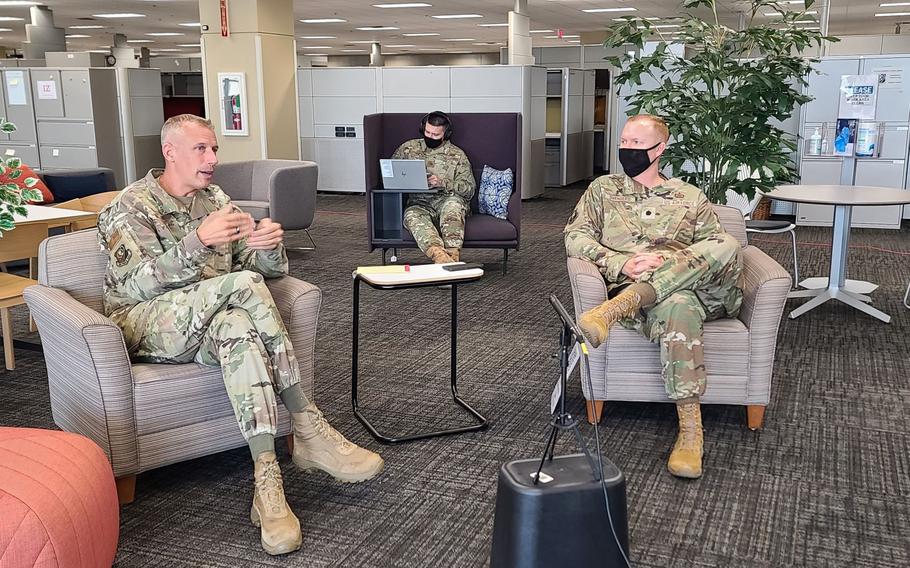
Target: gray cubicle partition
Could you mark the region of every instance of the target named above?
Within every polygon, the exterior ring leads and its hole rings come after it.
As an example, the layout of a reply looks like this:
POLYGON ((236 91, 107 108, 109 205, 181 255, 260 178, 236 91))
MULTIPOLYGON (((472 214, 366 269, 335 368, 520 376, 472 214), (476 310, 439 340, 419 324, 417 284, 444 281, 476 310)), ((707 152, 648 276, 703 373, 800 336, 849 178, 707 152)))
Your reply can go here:
MULTIPOLYGON (((908 136, 910 125, 910 87, 906 84, 910 75, 910 54, 905 56, 825 57, 816 66, 818 73, 810 74, 807 92, 815 99, 802 107, 801 134, 800 184, 837 184, 885 187, 907 189, 908 136), (879 156, 866 158, 833 156, 834 131, 838 110, 842 75, 873 74, 890 73, 891 78, 880 84, 875 119, 884 126, 879 139, 879 156), (824 155, 807 155, 807 141, 817 128, 824 133, 829 143, 824 155)), ((854 207, 851 226, 873 228, 900 228, 904 207, 896 205, 877 207, 854 207)), ((798 204, 796 208, 796 220, 798 225, 831 226, 833 217, 833 206, 798 204)))
POLYGON ((30 82, 30 70, 23 68, 10 68, 1 70, 2 80, 2 89, 0 89, 0 113, 9 121, 16 125, 16 131, 10 134, 0 133, 0 154, 19 157, 23 163, 34 169, 41 167, 38 149, 35 115, 30 82))

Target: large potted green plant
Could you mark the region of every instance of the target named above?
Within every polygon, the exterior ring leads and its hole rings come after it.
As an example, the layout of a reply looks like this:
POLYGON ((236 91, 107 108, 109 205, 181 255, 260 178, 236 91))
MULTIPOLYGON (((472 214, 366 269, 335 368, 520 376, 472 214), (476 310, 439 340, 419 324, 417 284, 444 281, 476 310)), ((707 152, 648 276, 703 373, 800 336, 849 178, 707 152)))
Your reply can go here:
MULTIPOLYGON (((41 192, 34 188, 39 179, 32 177, 22 178, 21 160, 13 156, 1 156, 0 161, 0 235, 15 228, 15 215, 26 216, 27 212, 25 205, 29 202, 39 202, 44 201, 41 192)), ((16 126, 0 116, 0 132, 7 134, 16 131, 16 126)))
POLYGON ((752 197, 756 191, 770 191, 777 185, 798 179, 793 156, 798 140, 774 123, 789 118, 797 106, 812 100, 801 91, 816 59, 799 56, 808 48, 831 39, 804 25, 813 0, 807 0, 801 8, 768 0, 751 0, 743 29, 735 30, 720 23, 715 0, 684 0, 680 17, 657 21, 641 18, 627 18, 608 28, 607 48, 635 46, 631 53, 607 58, 618 70, 616 84, 633 88, 627 99, 630 115, 643 112, 661 116, 667 121, 672 139, 663 157, 673 174, 701 188, 712 202, 725 203, 727 189, 752 197), (670 48, 670 27, 676 42, 686 45, 685 55, 670 48), (652 52, 642 53, 646 42, 657 42, 652 52), (652 76, 654 86, 643 86, 642 77, 652 76), (713 14, 705 20, 697 16, 696 11, 713 14), (767 18, 770 11, 781 15, 767 18))

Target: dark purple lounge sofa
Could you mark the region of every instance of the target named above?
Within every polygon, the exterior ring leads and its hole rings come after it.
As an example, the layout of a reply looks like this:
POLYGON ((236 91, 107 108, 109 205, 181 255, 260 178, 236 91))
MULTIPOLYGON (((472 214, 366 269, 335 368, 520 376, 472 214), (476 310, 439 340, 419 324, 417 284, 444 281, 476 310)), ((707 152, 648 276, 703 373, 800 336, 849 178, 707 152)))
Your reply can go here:
MULTIPOLYGON (((518 249, 520 241, 521 193, 521 115, 517 113, 449 113, 455 129, 452 142, 464 150, 471 163, 478 189, 484 165, 499 169, 511 168, 514 174, 513 191, 509 203, 507 220, 479 214, 476 191, 471 203, 472 213, 466 220, 464 248, 499 248, 503 250, 503 273, 506 268, 509 249, 518 249)), ((381 218, 380 202, 371 190, 382 187, 378 159, 389 158, 401 143, 419 136, 420 123, 424 113, 382 113, 364 116, 364 132, 365 182, 367 201, 369 250, 382 249, 384 262, 387 249, 415 248, 416 244, 408 231, 399 225, 395 230, 380 234, 374 231, 374 218, 381 218)))

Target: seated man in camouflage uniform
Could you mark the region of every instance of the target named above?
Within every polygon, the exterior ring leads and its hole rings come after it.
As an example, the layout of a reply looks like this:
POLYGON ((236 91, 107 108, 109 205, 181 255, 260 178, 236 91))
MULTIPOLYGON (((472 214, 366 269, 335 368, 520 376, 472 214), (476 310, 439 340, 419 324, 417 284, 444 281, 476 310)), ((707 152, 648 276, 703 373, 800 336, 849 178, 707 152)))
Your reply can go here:
POLYGON ((403 224, 411 232, 419 248, 436 263, 458 262, 464 238, 465 217, 470 214, 470 204, 476 185, 470 162, 462 150, 449 141, 453 132, 453 126, 448 116, 439 110, 425 116, 421 122, 421 132, 423 137, 405 142, 394 152, 393 159, 416 159, 425 160, 428 174, 428 185, 439 190, 431 194, 414 194, 409 197, 408 206, 404 213, 403 224))
POLYGON ((565 243, 568 256, 586 259, 597 265, 606 280, 610 300, 580 315, 578 322, 590 346, 597 347, 606 340, 610 327, 617 322, 659 343, 667 395, 677 403, 680 431, 668 462, 669 471, 678 477, 697 478, 702 474, 703 438, 699 400, 707 385, 702 341, 704 321, 738 314, 743 293, 736 283, 741 270, 738 241, 724 231, 708 200, 699 189, 680 180, 661 177, 658 158, 665 150, 669 135, 666 124, 659 117, 640 115, 630 118, 621 134, 619 157, 625 173, 603 176, 592 182, 576 206, 565 229, 565 243))
POLYGON ((294 440, 293 462, 304 470, 318 468, 345 482, 358 482, 375 476, 384 467, 382 458, 349 442, 329 425, 299 384, 299 370, 288 334, 264 280, 287 275, 288 262, 282 242, 282 226, 266 218, 258 223, 230 203, 230 198, 211 182, 218 148, 211 122, 193 115, 178 115, 165 122, 161 134, 165 170, 151 170, 146 177, 128 186, 99 216, 100 243, 110 256, 104 284, 104 312, 122 328, 131 356, 138 361, 162 363, 197 363, 219 367, 241 431, 248 442, 254 463, 255 490, 251 511, 252 524, 261 527, 261 544, 268 554, 288 553, 301 547, 300 523, 286 503, 274 443, 277 421, 277 394, 292 415, 294 440))

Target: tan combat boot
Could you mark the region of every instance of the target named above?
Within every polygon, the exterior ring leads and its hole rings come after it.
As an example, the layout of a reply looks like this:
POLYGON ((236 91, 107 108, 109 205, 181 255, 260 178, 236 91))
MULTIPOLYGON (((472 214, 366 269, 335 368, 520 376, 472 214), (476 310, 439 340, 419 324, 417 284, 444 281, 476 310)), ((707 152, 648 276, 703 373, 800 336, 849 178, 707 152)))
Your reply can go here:
POLYGON ((459 262, 460 258, 460 248, 446 248, 445 250, 453 262, 459 262))
POLYGON ((426 252, 425 251, 426 256, 433 260, 434 263, 439 264, 449 263, 454 262, 453 260, 446 251, 446 250, 441 247, 437 246, 433 246, 428 248, 426 252))
POLYGON ((297 550, 301 547, 302 537, 299 520, 290 509, 285 499, 280 468, 274 452, 264 452, 255 460, 254 473, 255 491, 250 516, 253 525, 261 528, 261 546, 270 555, 286 554, 297 550))
POLYGON ((367 480, 377 475, 383 469, 384 461, 378 454, 360 447, 350 442, 327 422, 314 403, 310 403, 302 413, 291 413, 294 438, 293 461, 301 470, 308 471, 318 469, 328 473, 340 481, 353 483, 367 480))
POLYGON ((686 478, 699 478, 702 474, 703 440, 704 439, 699 402, 692 402, 677 404, 677 409, 679 420, 679 433, 668 461, 668 469, 674 476, 686 478))
POLYGON ((596 307, 582 313, 577 322, 585 336, 586 341, 590 347, 597 348, 607 339, 610 327, 621 319, 633 316, 642 303, 641 294, 631 289, 627 289, 612 299, 608 300, 596 307))

